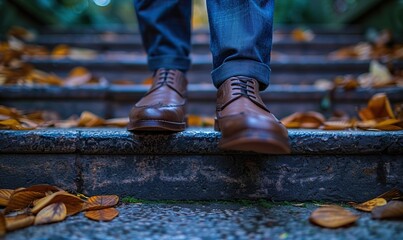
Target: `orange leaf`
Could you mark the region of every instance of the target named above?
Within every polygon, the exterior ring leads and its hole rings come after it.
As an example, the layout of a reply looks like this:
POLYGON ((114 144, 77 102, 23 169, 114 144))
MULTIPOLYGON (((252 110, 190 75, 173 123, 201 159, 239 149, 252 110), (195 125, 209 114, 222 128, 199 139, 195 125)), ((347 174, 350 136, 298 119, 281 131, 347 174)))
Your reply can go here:
POLYGON ((99 221, 110 221, 112 220, 119 215, 119 211, 117 209, 113 208, 109 208, 105 209, 89 211, 85 212, 85 216, 90 219, 92 220, 99 221))
POLYGON ((7 231, 12 231, 30 226, 34 223, 35 217, 30 215, 25 214, 21 214, 16 216, 10 217, 6 217, 6 225, 7 231))
POLYGON ((78 126, 85 127, 91 127, 102 126, 105 122, 105 120, 94 114, 90 112, 86 111, 83 111, 81 115, 78 124, 78 126))
POLYGON ((34 224, 37 225, 51 223, 63 221, 66 217, 67 216, 67 212, 65 204, 61 202, 57 202, 59 203, 55 203, 51 204, 39 211, 35 218, 35 220, 34 224))
POLYGON ((7 212, 18 210, 20 210, 31 206, 33 202, 37 199, 39 199, 45 196, 45 194, 43 193, 31 191, 27 191, 21 190, 22 191, 17 191, 13 193, 10 197, 8 204, 4 211, 7 212))
POLYGON ((96 210, 113 207, 114 206, 119 203, 119 197, 115 195, 105 195, 101 196, 95 196, 88 198, 87 202, 84 203, 83 210, 96 210))
POLYGON ((125 117, 126 118, 117 118, 109 119, 105 120, 105 125, 111 126, 122 127, 126 127, 129 121, 129 118, 125 117))
POLYGON ((58 58, 62 58, 68 55, 69 55, 70 50, 69 46, 68 46, 64 44, 60 44, 56 46, 53 50, 51 54, 52 54, 52 57, 58 59, 58 58))
POLYGON ((382 206, 387 204, 387 201, 383 198, 376 198, 371 200, 370 200, 360 204, 357 204, 353 205, 354 208, 359 210, 367 212, 371 212, 374 208, 378 206, 382 206))
POLYGON ((82 200, 78 197, 63 191, 59 191, 61 192, 56 192, 35 202, 34 206, 32 210, 32 213, 36 214, 44 208, 51 204, 61 202, 65 204, 67 213, 68 216, 73 215, 81 211, 82 209, 83 204, 83 200, 82 200))
POLYGON ((328 121, 324 122, 322 129, 327 130, 341 130, 348 129, 353 127, 353 124, 351 122, 345 121, 328 121))
POLYGON ((306 30, 298 28, 296 29, 294 29, 291 34, 293 40, 297 42, 308 42, 313 40, 314 39, 314 35, 312 31, 310 30, 306 30))
POLYGON ((2 236, 6 234, 6 221, 4 216, 2 212, 0 212, 0 236, 2 236))
POLYGON ((90 82, 92 77, 91 73, 85 68, 83 67, 76 67, 70 72, 68 77, 65 80, 64 85, 67 86, 78 86, 86 84, 90 82))
POLYGON ((374 127, 375 129, 384 130, 394 131, 398 130, 402 130, 402 126, 403 121, 402 120, 394 119, 388 119, 386 120, 385 120, 376 124, 374 127))
POLYGON ((380 195, 380 196, 377 197, 379 198, 383 198, 388 201, 399 198, 402 198, 403 196, 403 194, 399 189, 395 188, 394 188, 389 191, 380 195))
POLYGON ((30 191, 43 193, 54 192, 63 191, 63 190, 57 187, 51 185, 45 184, 37 184, 39 185, 34 185, 24 189, 20 190, 16 190, 16 192, 25 191, 30 191))
POLYGON ((309 219, 312 223, 316 224, 322 227, 329 228, 338 228, 344 226, 346 226, 355 222, 359 217, 355 215, 351 212, 341 207, 331 205, 333 206, 327 206, 321 207, 317 209, 313 212, 312 213, 309 219))
POLYGON ((368 121, 373 120, 376 118, 372 112, 369 108, 364 108, 360 110, 359 109, 358 115, 359 113, 359 117, 364 121, 368 121))
POLYGON ((399 218, 403 218, 403 201, 390 201, 389 203, 383 206, 377 207, 373 209, 372 214, 372 218, 377 219, 382 219, 399 218))
POLYGON ((298 112, 291 115, 280 120, 287 128, 317 128, 321 126, 325 121, 325 119, 323 115, 317 112, 310 111, 308 112, 303 112, 305 113, 298 112))
POLYGON ((388 99, 385 93, 378 93, 373 96, 370 100, 368 104, 368 107, 377 119, 387 118, 391 118, 394 119, 395 117, 392 108, 388 99))
POLYGON ((200 116, 196 115, 188 115, 187 117, 188 121, 188 125, 191 126, 199 127, 202 126, 202 118, 200 116))
POLYGON ((7 205, 9 201, 10 197, 14 191, 15 190, 9 189, 0 189, 0 206, 5 206, 3 207, 7 206, 7 205))

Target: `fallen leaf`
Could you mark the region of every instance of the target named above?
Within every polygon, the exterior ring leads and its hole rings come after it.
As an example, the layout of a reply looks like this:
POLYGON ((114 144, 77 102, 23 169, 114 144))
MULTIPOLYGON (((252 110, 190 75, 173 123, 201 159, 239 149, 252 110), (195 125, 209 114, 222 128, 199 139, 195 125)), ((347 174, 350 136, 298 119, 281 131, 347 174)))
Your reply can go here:
POLYGON ((9 189, 0 189, 0 206, 4 206, 3 207, 7 206, 7 205, 9 201, 10 197, 14 191, 15 190, 9 189))
POLYGON ((311 112, 298 112, 291 115, 280 120, 287 128, 305 128, 312 129, 319 128, 325 121, 325 119, 323 115, 317 112, 309 111, 311 112))
POLYGON ((11 211, 19 210, 24 209, 31 206, 33 202, 37 199, 39 199, 45 196, 45 194, 43 193, 31 191, 26 191, 22 190, 20 191, 14 192, 10 197, 8 204, 5 209, 4 211, 7 213, 11 211))
POLYGON ((5 235, 7 230, 6 229, 6 221, 4 216, 2 212, 0 212, 0 236, 1 236, 5 235))
POLYGON ((387 204, 387 201, 383 198, 376 198, 371 200, 370 200, 363 203, 357 204, 352 206, 356 209, 367 212, 371 212, 375 207, 382 206, 387 204))
POLYGON ((77 67, 70 71, 69 75, 65 80, 64 85, 67 86, 79 86, 84 85, 90 82, 92 75, 86 68, 82 67, 77 67))
POLYGON ((23 228, 33 225, 35 218, 34 216, 25 214, 21 214, 16 216, 10 217, 6 217, 6 225, 7 231, 12 231, 23 228))
POLYGON ((326 228, 337 228, 349 225, 355 222, 359 217, 355 215, 351 212, 339 206, 333 206, 335 205, 331 206, 327 206, 321 207, 317 209, 313 212, 309 218, 309 220, 313 223, 326 228))
POLYGON ((291 33, 291 36, 294 41, 299 42, 309 42, 313 40, 315 36, 313 32, 310 30, 305 30, 300 28, 296 28, 298 29, 294 29, 291 33))
POLYGON ((126 127, 129 122, 129 118, 125 117, 126 118, 117 118, 109 119, 105 120, 104 124, 108 126, 125 127, 126 127))
POLYGON ((105 122, 105 120, 94 114, 90 112, 86 111, 82 112, 82 113, 78 122, 78 126, 81 127, 91 127, 102 126, 105 122))
POLYGON ((32 213, 36 214, 44 208, 51 204, 61 202, 65 204, 68 216, 73 215, 81 211, 82 210, 83 202, 80 198, 69 193, 62 191, 58 191, 60 192, 56 192, 37 201, 32 209, 32 213))
POLYGON ((83 211, 92 210, 98 210, 112 207, 119 203, 119 197, 115 195, 103 195, 101 196, 93 196, 87 199, 88 200, 84 203, 83 210, 83 211))
POLYGON ((395 117, 391 106, 386 94, 384 93, 378 93, 373 96, 368 103, 368 107, 372 112, 377 119, 388 118, 394 119, 395 117))
POLYGON ((34 224, 36 225, 45 224, 63 221, 66 217, 67 216, 67 212, 65 204, 61 202, 57 202, 49 205, 44 208, 36 215, 34 224))
POLYGON ((402 130, 403 128, 403 121, 398 119, 388 119, 383 121, 382 121, 376 124, 374 127, 376 129, 387 131, 393 131, 402 130))
POLYGON ((19 190, 16 190, 16 192, 26 191, 30 191, 42 193, 54 192, 63 191, 65 191, 55 186, 50 185, 46 184, 38 184, 36 185, 30 186, 30 187, 19 190))
POLYGON ((380 219, 403 218, 403 201, 390 201, 390 202, 383 206, 377 207, 373 209, 372 214, 372 218, 376 219, 380 219))
POLYGON ((51 54, 53 58, 58 59, 63 58, 69 55, 70 51, 70 47, 68 45, 62 44, 60 44, 55 47, 54 48, 51 54))
POLYGON ((90 219, 92 220, 99 221, 110 221, 112 220, 119 215, 119 211, 117 209, 113 208, 107 208, 105 209, 89 211, 85 212, 85 216, 90 219))
POLYGON ((322 127, 321 128, 321 129, 326 130, 343 130, 353 128, 354 124, 350 121, 328 121, 324 122, 322 127))
POLYGON ((398 189, 396 188, 394 188, 389 191, 380 195, 380 196, 377 197, 379 198, 383 198, 387 200, 388 201, 396 199, 401 198, 403 197, 403 193, 398 189))

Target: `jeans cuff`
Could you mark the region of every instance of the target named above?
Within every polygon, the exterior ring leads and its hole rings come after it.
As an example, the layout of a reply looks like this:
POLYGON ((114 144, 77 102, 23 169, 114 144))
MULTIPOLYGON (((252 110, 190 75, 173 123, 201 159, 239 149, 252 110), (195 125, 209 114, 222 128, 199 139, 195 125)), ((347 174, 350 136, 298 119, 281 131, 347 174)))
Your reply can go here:
POLYGON ((170 55, 166 56, 150 57, 148 59, 148 64, 149 70, 153 71, 157 70, 161 68, 171 69, 180 70, 185 73, 188 69, 189 70, 191 62, 189 57, 168 56, 170 55))
POLYGON ((231 77, 238 76, 245 76, 250 77, 256 79, 259 83, 259 89, 262 90, 268 88, 271 69, 268 65, 256 61, 244 59, 245 60, 232 60, 224 63, 219 67, 212 71, 211 73, 214 85, 218 88, 224 81, 231 77))

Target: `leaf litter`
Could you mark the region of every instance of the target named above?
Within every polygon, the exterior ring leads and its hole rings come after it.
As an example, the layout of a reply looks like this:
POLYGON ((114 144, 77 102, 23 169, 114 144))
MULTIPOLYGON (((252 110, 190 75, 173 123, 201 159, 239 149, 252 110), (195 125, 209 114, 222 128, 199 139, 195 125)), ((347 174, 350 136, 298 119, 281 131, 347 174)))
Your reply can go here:
POLYGON ((9 189, 0 189, 0 206, 5 207, 0 213, 0 236, 4 235, 8 232, 34 225, 48 224, 62 221, 71 216, 83 212, 85 216, 89 219, 97 221, 111 221, 119 215, 119 211, 115 207, 119 202, 119 197, 115 195, 111 195, 86 197, 82 194, 74 195, 54 186, 45 184, 31 186, 27 188, 21 188, 13 190, 9 189))

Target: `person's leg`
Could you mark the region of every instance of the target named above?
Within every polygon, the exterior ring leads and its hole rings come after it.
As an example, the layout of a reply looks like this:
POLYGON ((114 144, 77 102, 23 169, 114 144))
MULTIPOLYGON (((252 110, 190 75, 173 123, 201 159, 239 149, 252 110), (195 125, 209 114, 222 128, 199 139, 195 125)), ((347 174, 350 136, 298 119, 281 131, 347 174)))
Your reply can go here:
POLYGON ((269 111, 259 95, 259 90, 266 89, 269 83, 270 66, 269 68, 272 37, 274 0, 242 0, 238 1, 228 0, 207 0, 211 37, 211 49, 213 56, 213 66, 212 77, 214 85, 218 88, 217 97, 217 105, 215 129, 221 131, 222 137, 219 143, 219 147, 226 150, 256 151, 261 153, 278 154, 290 153, 290 149, 287 130, 269 111))
POLYGON ((211 36, 211 51, 213 55, 213 66, 212 77, 214 85, 218 87, 228 78, 239 75, 251 77, 259 81, 261 91, 269 85, 270 66, 269 68, 272 40, 274 0, 242 0, 238 1, 228 0, 207 0, 207 4, 211 36))
POLYGON ((144 46, 148 56, 148 62, 150 70, 154 71, 160 68, 178 69, 184 72, 188 70, 190 65, 189 53, 190 49, 191 25, 191 0, 134 0, 135 9, 144 46))
POLYGON ((140 31, 142 36, 143 44, 147 52, 149 69, 154 72, 153 82, 151 88, 141 100, 135 104, 130 113, 130 122, 128 126, 128 130, 135 131, 182 131, 186 128, 185 113, 187 82, 184 73, 189 69, 190 65, 189 53, 190 49, 191 13, 191 0, 134 0, 140 31))

